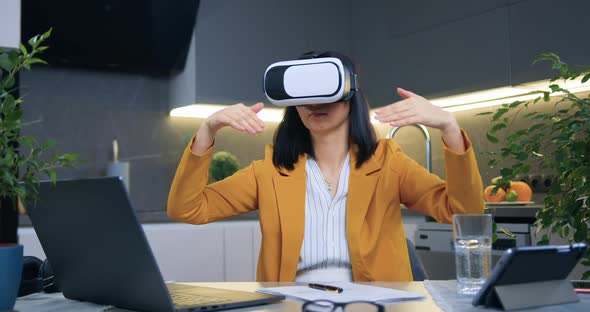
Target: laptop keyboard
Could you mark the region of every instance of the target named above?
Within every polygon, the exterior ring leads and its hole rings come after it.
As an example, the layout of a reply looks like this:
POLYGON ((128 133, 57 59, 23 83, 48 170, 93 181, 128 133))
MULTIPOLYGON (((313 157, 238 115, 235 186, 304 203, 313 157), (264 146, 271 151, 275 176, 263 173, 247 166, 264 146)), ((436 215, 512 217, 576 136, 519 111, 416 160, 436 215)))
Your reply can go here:
POLYGON ((227 302, 232 301, 229 299, 209 296, 197 295, 193 294, 173 293, 169 293, 175 306, 182 307, 194 306, 199 305, 203 305, 218 304, 227 302))

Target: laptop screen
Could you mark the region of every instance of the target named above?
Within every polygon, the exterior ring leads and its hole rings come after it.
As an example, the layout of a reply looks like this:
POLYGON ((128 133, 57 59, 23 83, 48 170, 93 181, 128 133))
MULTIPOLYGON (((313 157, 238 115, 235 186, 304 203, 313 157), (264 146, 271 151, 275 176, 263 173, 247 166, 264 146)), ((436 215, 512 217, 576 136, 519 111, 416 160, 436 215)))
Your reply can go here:
POLYGON ((147 311, 172 311, 173 307, 165 284, 141 226, 135 215, 122 181, 116 177, 58 181, 54 186, 49 182, 42 182, 40 186, 40 197, 36 204, 28 208, 28 212, 37 235, 54 271, 56 279, 66 298, 147 311))

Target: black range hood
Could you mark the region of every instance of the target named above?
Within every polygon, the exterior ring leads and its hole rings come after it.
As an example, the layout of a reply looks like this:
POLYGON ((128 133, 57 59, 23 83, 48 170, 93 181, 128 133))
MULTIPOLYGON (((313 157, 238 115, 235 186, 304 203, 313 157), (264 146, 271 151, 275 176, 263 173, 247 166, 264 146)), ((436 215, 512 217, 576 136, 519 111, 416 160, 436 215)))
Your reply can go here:
POLYGON ((49 41, 50 48, 44 53, 43 58, 49 62, 51 66, 73 68, 129 72, 160 76, 167 76, 183 70, 197 16, 199 0, 49 0, 22 0, 22 42, 53 27, 52 35, 49 41))

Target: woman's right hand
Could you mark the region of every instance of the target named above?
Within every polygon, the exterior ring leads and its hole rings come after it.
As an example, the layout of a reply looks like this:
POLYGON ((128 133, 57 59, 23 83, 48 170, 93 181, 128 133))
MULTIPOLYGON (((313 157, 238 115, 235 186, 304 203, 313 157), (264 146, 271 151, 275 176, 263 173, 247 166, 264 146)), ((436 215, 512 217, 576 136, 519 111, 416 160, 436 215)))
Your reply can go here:
POLYGON ((260 102, 248 107, 241 103, 229 106, 209 116, 201 126, 197 132, 196 139, 191 148, 194 153, 201 154, 211 147, 217 132, 224 127, 230 127, 242 132, 253 134, 261 133, 264 129, 264 122, 255 115, 264 108, 264 104, 260 102))
POLYGON ((257 114, 265 105, 260 102, 248 107, 241 103, 229 106, 209 116, 204 123, 203 126, 208 127, 211 131, 215 133, 220 129, 227 126, 231 127, 239 131, 246 132, 252 134, 256 134, 264 130, 264 122, 258 118, 257 114))

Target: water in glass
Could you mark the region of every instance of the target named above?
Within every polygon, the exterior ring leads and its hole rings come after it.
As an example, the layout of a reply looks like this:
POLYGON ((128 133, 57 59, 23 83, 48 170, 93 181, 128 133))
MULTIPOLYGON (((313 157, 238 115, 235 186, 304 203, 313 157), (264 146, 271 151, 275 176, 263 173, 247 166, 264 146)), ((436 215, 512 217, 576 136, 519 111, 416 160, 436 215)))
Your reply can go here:
POLYGON ((457 283, 457 293, 469 295, 476 294, 484 283, 489 274, 491 263, 491 240, 489 236, 466 236, 462 237, 457 237, 454 242, 456 259, 457 283))

